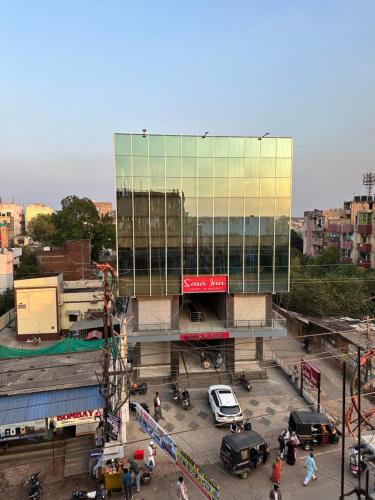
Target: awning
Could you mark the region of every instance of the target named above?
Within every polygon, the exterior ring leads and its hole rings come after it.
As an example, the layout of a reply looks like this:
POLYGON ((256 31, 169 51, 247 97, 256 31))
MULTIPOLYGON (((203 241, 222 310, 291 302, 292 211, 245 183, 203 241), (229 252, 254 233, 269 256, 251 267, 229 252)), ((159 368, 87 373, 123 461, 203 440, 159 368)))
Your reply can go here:
MULTIPOLYGON (((70 331, 82 331, 103 328, 103 320, 104 319, 100 318, 98 319, 86 320, 82 320, 74 322, 70 327, 70 331)), ((120 324, 119 320, 113 317, 112 320, 113 325, 118 325, 120 324)))
POLYGON ((75 315, 79 316, 80 315, 80 311, 78 310, 66 310, 65 313, 67 315, 75 315))
POLYGON ((103 334, 102 333, 101 331, 97 330, 92 330, 94 331, 90 331, 87 335, 86 340, 97 339, 102 339, 103 334))
POLYGON ((26 394, 0 397, 0 425, 4 425, 30 421, 54 416, 72 412, 76 412, 93 409, 103 408, 105 403, 103 398, 99 393, 99 385, 82 387, 41 392, 30 394, 26 394))

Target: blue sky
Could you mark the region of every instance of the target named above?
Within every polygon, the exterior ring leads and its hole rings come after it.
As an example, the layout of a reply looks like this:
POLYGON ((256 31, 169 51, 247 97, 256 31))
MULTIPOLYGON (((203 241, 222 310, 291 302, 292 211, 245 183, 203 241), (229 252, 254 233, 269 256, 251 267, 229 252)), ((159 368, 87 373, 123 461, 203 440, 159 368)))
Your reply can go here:
POLYGON ((87 195, 97 200, 114 199, 112 134, 116 131, 139 131, 143 128, 156 133, 200 133, 208 129, 212 134, 255 135, 268 131, 275 135, 291 135, 294 139, 294 215, 313 208, 341 206, 343 200, 362 192, 361 172, 375 167, 374 137, 375 133, 375 2, 371 0, 312 1, 270 0, 266 2, 244 1, 188 1, 184 2, 68 0, 40 1, 2 0, 0 20, 0 197, 21 202, 44 202, 58 208, 61 198, 69 194, 87 195))

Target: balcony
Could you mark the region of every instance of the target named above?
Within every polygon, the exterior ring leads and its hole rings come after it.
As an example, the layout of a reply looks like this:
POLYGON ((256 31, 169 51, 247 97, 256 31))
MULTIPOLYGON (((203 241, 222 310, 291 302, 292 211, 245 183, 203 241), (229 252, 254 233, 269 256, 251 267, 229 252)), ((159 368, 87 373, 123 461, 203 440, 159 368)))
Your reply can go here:
POLYGON ((353 225, 351 224, 342 224, 341 227, 341 233, 352 233, 353 231, 353 225))
POLYGON ((350 257, 342 257, 341 260, 342 263, 345 264, 352 264, 352 258, 350 257))
POLYGON ((286 336, 286 319, 282 318, 273 318, 268 320, 264 320, 234 321, 230 320, 224 321, 200 322, 180 322, 179 325, 172 325, 171 322, 158 324, 127 324, 127 331, 128 341, 131 343, 139 342, 193 340, 206 340, 224 338, 250 338, 262 337, 269 338, 286 336))
POLYGON ((323 226, 314 225, 312 228, 312 232, 323 232, 324 229, 323 226))
POLYGON ((372 246, 371 243, 358 243, 357 245, 357 249, 359 252, 366 253, 370 253, 371 251, 372 246))
POLYGON ((359 233, 365 235, 373 234, 372 233, 372 225, 370 224, 359 224, 357 227, 358 234, 359 233))
POLYGON ((353 244, 352 240, 342 240, 340 244, 340 247, 341 249, 350 250, 353 248, 353 244))
POLYGON ((314 239, 312 240, 312 244, 315 246, 323 246, 324 243, 322 238, 318 239, 314 239))
POLYGON ((339 248, 340 246, 340 241, 338 240, 328 240, 327 245, 328 247, 332 247, 339 248))
POLYGON ((329 231, 327 232, 335 232, 339 233, 340 231, 340 224, 328 224, 327 230, 329 231))
POLYGON ((371 266, 371 260, 360 259, 360 257, 357 262, 357 266, 366 268, 370 268, 371 266))

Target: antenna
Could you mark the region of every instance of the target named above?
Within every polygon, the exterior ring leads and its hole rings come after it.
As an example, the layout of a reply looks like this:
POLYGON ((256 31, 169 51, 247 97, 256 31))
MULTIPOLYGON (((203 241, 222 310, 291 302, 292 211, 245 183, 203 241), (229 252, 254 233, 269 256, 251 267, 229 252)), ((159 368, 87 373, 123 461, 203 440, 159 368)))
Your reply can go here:
POLYGON ((370 171, 363 173, 362 178, 363 176, 363 184, 367 189, 367 195, 370 196, 372 195, 372 191, 375 184, 375 173, 370 171))

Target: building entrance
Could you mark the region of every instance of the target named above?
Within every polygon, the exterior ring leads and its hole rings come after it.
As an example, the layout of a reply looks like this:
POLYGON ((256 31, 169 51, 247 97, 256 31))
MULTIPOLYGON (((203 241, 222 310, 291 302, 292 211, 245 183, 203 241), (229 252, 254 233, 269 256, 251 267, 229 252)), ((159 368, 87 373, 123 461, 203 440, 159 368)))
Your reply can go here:
POLYGON ((215 339, 211 340, 192 340, 179 342, 178 345, 180 351, 179 360, 179 374, 188 373, 226 371, 231 369, 233 363, 234 347, 232 339, 215 339))

